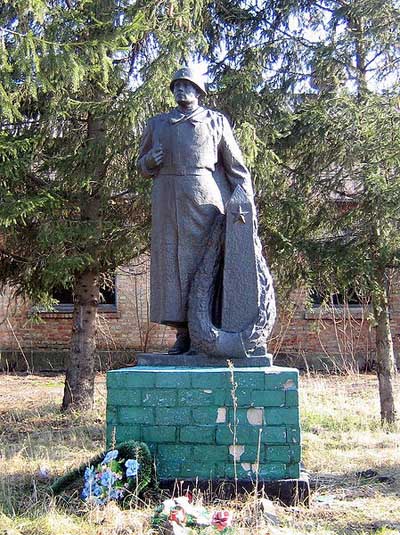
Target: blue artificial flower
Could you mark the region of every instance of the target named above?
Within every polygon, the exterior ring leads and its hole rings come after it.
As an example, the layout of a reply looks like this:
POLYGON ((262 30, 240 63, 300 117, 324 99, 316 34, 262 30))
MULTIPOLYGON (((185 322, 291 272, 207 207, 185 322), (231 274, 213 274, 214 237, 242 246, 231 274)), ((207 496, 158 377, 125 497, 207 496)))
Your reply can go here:
POLYGON ((102 473, 100 482, 102 486, 107 487, 109 487, 113 485, 113 484, 116 480, 115 474, 109 469, 108 469, 102 473))
POLYGON ((96 496, 100 496, 102 493, 102 489, 99 485, 95 484, 94 484, 91 490, 92 490, 92 495, 96 496))
POLYGON ((92 496, 99 496, 102 494, 102 490, 100 486, 98 485, 99 484, 86 482, 83 489, 82 488, 81 497, 84 501, 85 500, 92 496))
POLYGON ((126 476, 128 477, 132 477, 137 475, 138 471, 139 471, 140 465, 136 460, 128 459, 125 463, 125 467, 127 468, 126 472, 126 476))
POLYGON ((108 498, 111 500, 112 499, 117 499, 117 493, 116 489, 112 488, 111 488, 108 494, 108 498))
POLYGON ((111 489, 109 493, 109 499, 119 500, 123 498, 124 494, 124 490, 122 489, 111 489))
POLYGON ((105 456, 101 464, 107 464, 118 457, 118 450, 110 450, 105 456))
POLYGON ((93 467, 86 467, 84 474, 84 480, 88 482, 94 482, 96 473, 93 467))

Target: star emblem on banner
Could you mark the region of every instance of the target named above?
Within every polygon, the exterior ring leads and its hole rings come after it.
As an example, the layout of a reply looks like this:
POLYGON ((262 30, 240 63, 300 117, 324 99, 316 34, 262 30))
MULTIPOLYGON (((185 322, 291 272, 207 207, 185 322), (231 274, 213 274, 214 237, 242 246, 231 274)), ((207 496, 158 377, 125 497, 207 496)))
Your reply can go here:
POLYGON ((243 209, 241 205, 240 204, 237 210, 238 211, 234 211, 230 212, 235 216, 234 224, 238 222, 243 224, 247 223, 246 222, 245 216, 250 212, 243 210, 243 209))

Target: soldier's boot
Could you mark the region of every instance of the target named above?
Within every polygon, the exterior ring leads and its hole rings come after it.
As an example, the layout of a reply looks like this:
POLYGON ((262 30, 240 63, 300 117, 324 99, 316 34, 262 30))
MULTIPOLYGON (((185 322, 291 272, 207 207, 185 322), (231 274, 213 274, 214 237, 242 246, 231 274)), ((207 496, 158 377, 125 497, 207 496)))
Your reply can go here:
POLYGON ((168 355, 177 355, 185 353, 189 351, 190 347, 190 338, 189 331, 187 327, 178 327, 176 335, 176 341, 174 345, 168 350, 168 355))

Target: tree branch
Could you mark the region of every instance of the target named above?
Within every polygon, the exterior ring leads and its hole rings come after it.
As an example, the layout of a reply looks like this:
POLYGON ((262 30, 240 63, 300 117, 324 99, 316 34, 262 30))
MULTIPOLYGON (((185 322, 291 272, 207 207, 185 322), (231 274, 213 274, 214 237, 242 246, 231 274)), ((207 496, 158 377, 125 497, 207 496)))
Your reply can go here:
POLYGON ((327 11, 331 13, 333 13, 336 11, 333 9, 331 9, 327 7, 315 2, 314 5, 318 8, 324 11, 327 11))
POLYGON ((28 263, 28 259, 20 256, 19 255, 15 255, 7 251, 1 247, 0 248, 0 256, 9 258, 17 262, 24 263, 28 263))

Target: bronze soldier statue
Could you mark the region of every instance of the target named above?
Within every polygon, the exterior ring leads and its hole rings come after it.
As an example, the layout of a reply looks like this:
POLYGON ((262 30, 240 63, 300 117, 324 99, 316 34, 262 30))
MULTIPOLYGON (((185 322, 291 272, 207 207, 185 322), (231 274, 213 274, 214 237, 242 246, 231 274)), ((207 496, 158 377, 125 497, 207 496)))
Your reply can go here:
POLYGON ((145 130, 140 149, 138 164, 140 172, 145 176, 153 178, 152 201, 151 277, 150 319, 154 322, 175 327, 177 331, 176 343, 168 352, 175 355, 187 352, 190 348, 190 337, 188 327, 188 299, 191 282, 204 254, 207 241, 216 216, 224 213, 224 208, 236 187, 240 185, 248 197, 253 199, 253 191, 249 172, 244 163, 241 152, 235 140, 230 126, 223 114, 199 105, 199 99, 206 94, 204 83, 189 67, 178 70, 171 81, 170 88, 174 95, 177 105, 173 110, 151 118, 145 130))

